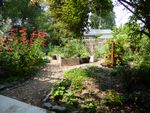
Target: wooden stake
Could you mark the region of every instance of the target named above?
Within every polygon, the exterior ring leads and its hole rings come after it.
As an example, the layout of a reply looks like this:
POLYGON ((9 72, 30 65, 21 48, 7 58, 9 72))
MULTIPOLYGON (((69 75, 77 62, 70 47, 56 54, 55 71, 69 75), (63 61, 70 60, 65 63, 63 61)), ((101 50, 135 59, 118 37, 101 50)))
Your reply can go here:
POLYGON ((115 43, 116 42, 112 41, 112 45, 111 54, 111 65, 114 66, 116 65, 115 60, 115 43))

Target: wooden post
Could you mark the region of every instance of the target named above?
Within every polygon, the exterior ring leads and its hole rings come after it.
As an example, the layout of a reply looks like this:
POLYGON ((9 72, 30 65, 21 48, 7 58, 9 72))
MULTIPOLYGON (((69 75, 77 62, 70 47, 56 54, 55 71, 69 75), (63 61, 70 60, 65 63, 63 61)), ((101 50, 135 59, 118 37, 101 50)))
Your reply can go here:
POLYGON ((115 58, 115 43, 116 42, 112 41, 112 45, 111 54, 111 65, 114 66, 116 65, 115 58))

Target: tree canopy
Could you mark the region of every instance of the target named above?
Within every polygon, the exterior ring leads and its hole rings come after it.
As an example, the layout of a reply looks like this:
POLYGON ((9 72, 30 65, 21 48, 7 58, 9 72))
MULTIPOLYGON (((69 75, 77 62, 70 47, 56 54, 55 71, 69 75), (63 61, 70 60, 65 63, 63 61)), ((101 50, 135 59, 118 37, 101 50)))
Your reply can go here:
POLYGON ((32 3, 31 0, 8 0, 6 1, 2 0, 0 4, 1 4, 0 9, 0 14, 1 14, 3 18, 7 18, 9 17, 14 23, 19 19, 24 23, 26 21, 28 21, 30 23, 35 24, 33 25, 37 24, 37 18, 42 12, 42 10, 40 4, 38 4, 38 2, 35 4, 32 3))
MULTIPOLYGON (((48 31, 52 39, 57 41, 55 42, 59 42, 60 38, 66 38, 63 40, 67 40, 70 38, 77 38, 81 39, 85 31, 89 30, 89 15, 90 13, 98 15, 99 14, 104 17, 109 19, 107 19, 110 23, 111 19, 108 18, 110 17, 105 15, 109 12, 111 12, 113 7, 112 2, 112 0, 61 0, 6 0, 2 0, 0 4, 0 13, 4 19, 8 18, 8 17, 13 21, 11 22, 16 23, 18 20, 22 22, 22 24, 28 23, 35 26, 39 28, 43 28, 47 31, 48 31)), ((106 27, 105 22, 102 26, 106 27)))
POLYGON ((95 13, 103 12, 103 13, 107 11, 112 9, 112 1, 110 0, 101 1, 97 0, 90 0, 92 1, 86 0, 54 0, 51 0, 47 1, 49 7, 49 11, 50 15, 53 20, 53 22, 58 24, 63 24, 64 27, 62 28, 64 29, 69 32, 70 32, 77 38, 81 38, 83 34, 89 27, 89 23, 88 18, 89 20, 89 14, 90 12, 95 13))
POLYGON ((91 23, 90 24, 91 28, 96 29, 112 29, 113 27, 114 25, 115 27, 115 13, 113 11, 112 9, 112 11, 108 11, 108 13, 105 13, 105 15, 100 14, 102 13, 98 14, 95 13, 90 16, 90 19, 91 23))

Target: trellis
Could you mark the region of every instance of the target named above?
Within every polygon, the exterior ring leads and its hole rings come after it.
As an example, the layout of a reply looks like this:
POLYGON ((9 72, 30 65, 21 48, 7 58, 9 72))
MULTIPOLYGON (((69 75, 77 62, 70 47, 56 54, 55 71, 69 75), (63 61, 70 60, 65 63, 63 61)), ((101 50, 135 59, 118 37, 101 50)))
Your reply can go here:
POLYGON ((111 67, 116 66, 116 63, 118 59, 121 65, 122 63, 122 55, 120 52, 119 54, 115 53, 116 45, 117 44, 113 41, 104 43, 105 44, 111 45, 110 55, 109 53, 106 53, 105 55, 105 59, 104 57, 105 61, 105 62, 101 64, 104 66, 111 67))

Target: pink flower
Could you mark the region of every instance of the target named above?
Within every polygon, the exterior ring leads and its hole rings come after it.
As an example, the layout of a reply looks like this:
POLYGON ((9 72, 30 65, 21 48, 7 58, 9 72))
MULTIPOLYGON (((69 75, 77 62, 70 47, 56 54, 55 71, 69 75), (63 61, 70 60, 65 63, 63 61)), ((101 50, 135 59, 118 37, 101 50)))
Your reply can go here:
POLYGON ((33 36, 31 39, 30 37, 30 41, 34 41, 34 40, 33 36))
POLYGON ((26 43, 29 43, 29 40, 26 40, 26 43))
POLYGON ((33 33, 32 36, 34 37, 38 37, 38 34, 33 33))
POLYGON ((19 30, 20 33, 24 33, 26 31, 24 30, 19 30))
POLYGON ((21 38, 20 41, 24 43, 26 43, 27 42, 26 38, 21 38))

